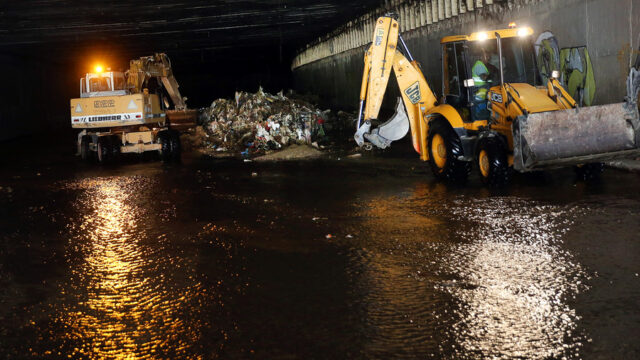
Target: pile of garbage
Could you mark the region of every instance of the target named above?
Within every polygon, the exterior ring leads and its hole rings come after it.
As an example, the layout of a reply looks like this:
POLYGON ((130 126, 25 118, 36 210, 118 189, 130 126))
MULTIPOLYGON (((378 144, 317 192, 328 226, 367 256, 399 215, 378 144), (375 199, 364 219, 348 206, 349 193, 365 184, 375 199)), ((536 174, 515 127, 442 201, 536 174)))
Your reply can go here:
POLYGON ((280 93, 274 95, 264 92, 261 87, 257 93, 236 92, 234 99, 216 99, 209 107, 202 110, 200 120, 204 133, 204 139, 200 142, 205 146, 216 151, 225 152, 239 152, 245 156, 265 153, 270 150, 278 150, 292 144, 311 144, 325 137, 325 130, 323 126, 330 115, 330 110, 322 111, 304 100, 289 98, 280 93))

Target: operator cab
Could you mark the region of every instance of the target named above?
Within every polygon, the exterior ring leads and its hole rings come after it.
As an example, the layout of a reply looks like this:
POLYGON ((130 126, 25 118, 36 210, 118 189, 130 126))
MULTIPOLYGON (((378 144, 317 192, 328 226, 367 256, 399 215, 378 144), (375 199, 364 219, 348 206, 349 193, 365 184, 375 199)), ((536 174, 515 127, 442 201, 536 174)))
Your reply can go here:
POLYGON ((80 97, 82 98, 106 96, 119 95, 127 95, 125 76, 123 72, 105 71, 107 72, 93 73, 87 73, 84 77, 80 79, 80 97))
POLYGON ((505 83, 515 83, 528 84, 535 87, 542 84, 536 65, 534 48, 529 35, 533 32, 530 28, 520 28, 474 33, 468 36, 452 36, 443 38, 441 42, 443 47, 443 82, 442 86, 444 102, 456 108, 465 122, 469 122, 481 120, 489 120, 491 116, 490 102, 488 98, 489 90, 494 87, 500 85, 501 78, 498 40, 495 34, 499 33, 502 50, 502 70, 505 83))

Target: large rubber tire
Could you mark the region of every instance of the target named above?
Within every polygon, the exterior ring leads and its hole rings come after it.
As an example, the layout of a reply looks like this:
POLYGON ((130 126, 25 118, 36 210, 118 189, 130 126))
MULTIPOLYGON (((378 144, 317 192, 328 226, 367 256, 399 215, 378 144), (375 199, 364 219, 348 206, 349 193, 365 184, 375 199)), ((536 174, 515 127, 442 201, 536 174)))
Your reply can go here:
POLYGON ((111 142, 109 136, 102 136, 98 138, 97 147, 97 161, 102 164, 107 163, 111 160, 111 142))
POLYGON ((181 147, 180 136, 179 132, 178 132, 174 130, 170 130, 169 132, 170 136, 171 151, 171 155, 170 157, 172 161, 179 162, 181 159, 181 147))
POLYGON ((161 145, 161 149, 159 153, 162 161, 167 162, 171 160, 172 156, 172 150, 171 137, 169 131, 162 131, 158 133, 158 138, 161 145))
POLYGON ((430 124, 427 137, 427 143, 429 154, 429 163, 433 173, 437 179, 458 184, 466 182, 471 169, 471 163, 467 161, 458 160, 459 157, 464 155, 461 142, 458 136, 448 123, 441 120, 436 120, 430 124))
POLYGON ((479 140, 477 150, 476 161, 481 179, 484 184, 489 186, 498 188, 507 186, 511 180, 512 169, 509 165, 507 152, 502 142, 497 137, 486 137, 479 140))
POLYGON ((81 139, 80 150, 80 156, 83 161, 89 161, 91 158, 90 145, 91 141, 91 137, 87 135, 83 135, 81 139))
POLYGON ((588 163, 583 165, 574 167, 578 180, 587 181, 595 180, 599 179, 600 175, 604 170, 604 163, 588 163))

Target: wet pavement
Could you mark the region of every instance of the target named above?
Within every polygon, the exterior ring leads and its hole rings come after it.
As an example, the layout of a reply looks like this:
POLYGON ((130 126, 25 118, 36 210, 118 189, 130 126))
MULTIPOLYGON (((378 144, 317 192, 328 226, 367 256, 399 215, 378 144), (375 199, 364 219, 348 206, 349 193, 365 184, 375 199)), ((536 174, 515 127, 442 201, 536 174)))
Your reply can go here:
POLYGON ((7 359, 288 358, 437 358, 460 359, 499 358, 555 358, 624 359, 640 357, 640 175, 613 170, 606 171, 599 183, 576 182, 570 170, 553 171, 543 175, 517 176, 508 191, 494 192, 482 187, 475 176, 465 188, 436 183, 424 164, 412 157, 342 158, 280 163, 247 163, 185 156, 182 164, 165 165, 152 161, 129 161, 113 166, 91 165, 49 153, 11 160, 5 151, 0 180, 0 354, 7 359))

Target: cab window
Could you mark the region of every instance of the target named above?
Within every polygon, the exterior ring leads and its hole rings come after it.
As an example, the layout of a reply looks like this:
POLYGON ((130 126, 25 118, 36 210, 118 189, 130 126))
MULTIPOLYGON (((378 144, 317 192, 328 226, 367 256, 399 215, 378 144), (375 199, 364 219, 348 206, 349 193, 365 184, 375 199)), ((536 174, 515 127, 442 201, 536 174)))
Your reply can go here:
POLYGON ((114 75, 114 90, 125 90, 125 80, 123 75, 117 74, 119 75, 114 75))
POLYGON ((467 78, 466 59, 466 48, 464 42, 458 42, 445 44, 444 51, 444 88, 445 102, 453 106, 459 110, 467 106, 467 89, 462 86, 463 80, 467 78))
POLYGON ((103 77, 94 77, 96 78, 91 78, 89 82, 89 88, 91 92, 111 91, 110 80, 109 78, 103 77))
POLYGON ((444 45, 444 59, 443 57, 444 65, 444 85, 443 94, 444 92, 445 96, 452 95, 459 96, 459 81, 458 70, 455 53, 455 47, 453 43, 449 43, 444 45))

